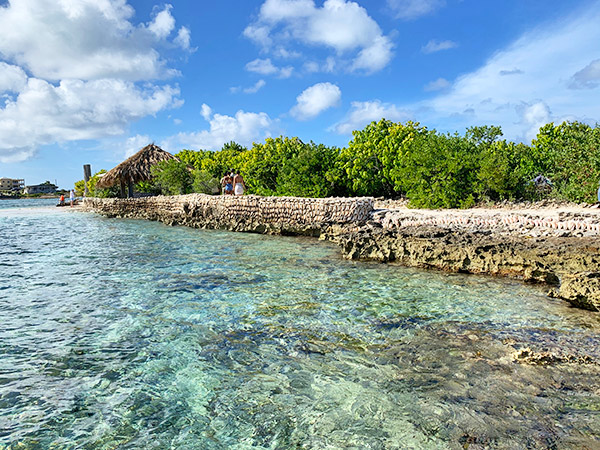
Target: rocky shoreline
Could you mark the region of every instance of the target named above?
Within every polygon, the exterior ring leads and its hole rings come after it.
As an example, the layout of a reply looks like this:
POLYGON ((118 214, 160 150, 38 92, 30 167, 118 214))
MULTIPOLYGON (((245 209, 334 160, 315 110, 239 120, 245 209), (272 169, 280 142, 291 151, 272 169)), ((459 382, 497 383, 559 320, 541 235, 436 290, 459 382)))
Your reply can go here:
POLYGON ((193 194, 188 196, 156 197, 137 199, 84 199, 84 209, 112 217, 140 218, 160 221, 171 225, 284 235, 307 235, 339 243, 344 258, 373 260, 429 269, 510 277, 533 283, 543 283, 549 286, 549 295, 567 300, 574 306, 600 312, 600 210, 572 205, 543 207, 454 210, 413 210, 397 204, 378 204, 369 198, 353 199, 309 199, 248 196, 240 197, 216 197, 193 194))

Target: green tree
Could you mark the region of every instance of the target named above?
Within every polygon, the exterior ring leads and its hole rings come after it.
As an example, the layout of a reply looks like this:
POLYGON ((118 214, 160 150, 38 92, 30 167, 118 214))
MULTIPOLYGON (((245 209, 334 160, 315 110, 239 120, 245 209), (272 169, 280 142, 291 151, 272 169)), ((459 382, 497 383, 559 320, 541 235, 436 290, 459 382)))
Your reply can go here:
POLYGON ((406 194, 412 206, 428 208, 444 208, 467 207, 472 206, 476 200, 477 174, 478 157, 475 143, 461 136, 440 134, 432 131, 412 139, 406 153, 405 161, 400 172, 402 185, 406 190, 406 194))
POLYGON ((483 197, 493 200, 525 198, 528 194, 527 189, 529 180, 535 177, 536 167, 531 147, 521 143, 517 144, 503 140, 493 143, 480 150, 480 164, 478 178, 480 183, 478 193, 483 197))
POLYGON ((291 153, 287 159, 283 161, 276 180, 277 184, 276 195, 282 195, 308 197, 324 197, 341 194, 343 188, 338 182, 338 178, 332 176, 331 169, 335 166, 339 153, 339 149, 312 143, 299 145, 297 151, 291 153))
MULTIPOLYGON (((110 188, 102 189, 97 187, 97 183, 100 178, 107 171, 103 169, 93 175, 88 181, 88 196, 91 197, 107 198, 118 197, 120 192, 119 187, 115 186, 110 188)), ((85 188, 85 180, 80 180, 75 183, 75 192, 77 196, 83 196, 85 188)))
POLYGON ((347 147, 341 151, 340 157, 349 181, 349 190, 352 194, 392 197, 403 193, 403 189, 405 172, 403 166, 407 151, 412 140, 428 133, 427 129, 414 122, 396 123, 383 119, 378 122, 373 122, 360 131, 353 131, 353 138, 347 147))
POLYGON ((551 123, 541 127, 532 145, 540 164, 542 174, 550 178, 554 184, 555 188, 553 193, 556 197, 578 202, 594 202, 600 178, 600 129, 597 123, 595 127, 579 122, 564 122, 557 126, 551 123))
POLYGON ((204 170, 195 169, 192 174, 193 176, 193 192, 199 193, 210 194, 218 194, 220 191, 220 187, 219 180, 211 175, 208 171, 204 170))
POLYGON ((163 195, 178 195, 191 193, 193 185, 193 177, 189 167, 185 162, 174 159, 160 162, 152 167, 151 171, 154 185, 158 187, 163 195))

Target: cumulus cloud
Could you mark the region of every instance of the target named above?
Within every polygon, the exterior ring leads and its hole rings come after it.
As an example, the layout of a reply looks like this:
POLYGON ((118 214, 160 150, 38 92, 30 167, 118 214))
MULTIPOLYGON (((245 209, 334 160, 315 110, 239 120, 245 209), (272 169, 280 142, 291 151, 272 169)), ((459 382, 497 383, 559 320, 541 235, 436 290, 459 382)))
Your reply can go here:
POLYGON ((387 0, 388 5, 394 13, 396 17, 405 20, 412 20, 422 16, 430 14, 445 6, 445 0, 387 0))
POLYGON ((437 52, 454 48, 455 48, 459 45, 455 42, 450 40, 439 41, 435 40, 431 40, 421 49, 423 53, 428 54, 437 52))
POLYGON ((148 30, 161 39, 168 37, 175 27, 175 20, 170 11, 172 9, 172 5, 167 4, 162 11, 159 12, 155 17, 148 25, 148 30))
POLYGON ((335 125, 329 129, 339 134, 351 134, 353 130, 358 130, 363 128, 372 121, 378 121, 383 118, 394 121, 400 121, 409 120, 412 114, 409 111, 400 109, 395 105, 388 103, 384 103, 379 100, 359 102, 351 102, 351 109, 344 120, 335 125))
POLYGON ((341 99, 341 91, 337 85, 327 82, 316 84, 304 90, 297 98, 297 104, 292 108, 290 112, 292 116, 300 120, 307 120, 315 117, 325 110, 339 104, 341 99))
POLYGON ((91 81, 71 80, 64 80, 57 86, 36 78, 30 78, 15 100, 9 100, 0 111, 0 160, 21 159, 30 156, 38 146, 51 143, 100 138, 124 133, 130 123, 169 107, 177 107, 182 103, 177 98, 180 90, 168 86, 160 87, 138 88, 129 82, 118 80, 95 80, 91 81))
POLYGON ((524 103, 515 107, 521 118, 521 122, 526 128, 524 132, 524 139, 530 140, 535 137, 540 127, 552 121, 552 114, 548 105, 542 101, 536 101, 532 103, 524 103))
POLYGON ((207 121, 209 121, 211 119, 213 112, 212 113, 212 108, 206 104, 202 104, 201 109, 201 116, 207 121))
POLYGON ((425 91, 435 91, 442 90, 448 88, 451 84, 449 81, 443 78, 438 78, 438 79, 427 84, 424 88, 425 91))
POLYGON ((246 64, 246 71, 252 72, 264 75, 277 75, 281 78, 289 78, 293 71, 293 67, 289 66, 283 67, 276 67, 272 62, 270 58, 265 59, 256 59, 246 64))
POLYGON ((209 123, 209 129, 193 132, 183 132, 165 139, 161 144, 163 148, 175 152, 184 148, 193 149, 218 150, 226 143, 232 140, 249 147, 255 141, 261 141, 270 136, 278 129, 276 122, 263 112, 257 113, 240 110, 233 116, 212 113, 212 109, 207 105, 203 105, 204 117, 209 123))
POLYGON ((19 92, 25 87, 28 78, 25 72, 19 66, 10 65, 0 61, 0 93, 5 92, 19 92))
POLYGON ((326 0, 320 8, 311 0, 266 0, 261 7, 259 16, 256 22, 249 25, 245 30, 244 35, 263 47, 264 51, 280 51, 287 44, 302 44, 308 46, 319 46, 334 50, 337 57, 347 56, 350 60, 346 67, 353 71, 376 72, 386 66, 391 61, 393 44, 389 38, 383 34, 379 26, 357 2, 342 0, 326 0), (277 49, 270 48, 277 42, 277 49))
MULTIPOLYGON (((175 20, 171 14, 172 6, 168 4, 156 13, 150 22, 133 24, 135 10, 124 0, 60 0, 13 0, 0 7, 0 55, 4 61, 0 61, 0 93, 6 99, 0 107, 0 161, 25 160, 41 145, 77 140, 101 138, 125 133, 130 123, 168 108, 181 106, 178 88, 153 81, 178 74, 175 70, 169 69, 156 48, 160 48, 175 31, 175 20)), ((181 28, 173 42, 181 47, 189 47, 189 31, 181 28)))
POLYGON ((130 20, 134 14, 134 9, 122 0, 83 0, 75 1, 29 0, 25 1, 13 1, 0 9, 0 27, 2 34, 0 41, 0 55, 27 70, 33 77, 55 81, 68 78, 88 80, 106 78, 117 78, 132 81, 164 78, 177 74, 172 70, 168 69, 165 62, 153 46, 154 41, 167 38, 173 28, 174 20, 171 15, 171 6, 167 5, 148 25, 134 25, 130 20))
POLYGON ((579 71, 575 73, 571 79, 569 87, 573 89, 593 89, 599 85, 600 85, 600 59, 596 59, 588 64, 588 65, 579 71))

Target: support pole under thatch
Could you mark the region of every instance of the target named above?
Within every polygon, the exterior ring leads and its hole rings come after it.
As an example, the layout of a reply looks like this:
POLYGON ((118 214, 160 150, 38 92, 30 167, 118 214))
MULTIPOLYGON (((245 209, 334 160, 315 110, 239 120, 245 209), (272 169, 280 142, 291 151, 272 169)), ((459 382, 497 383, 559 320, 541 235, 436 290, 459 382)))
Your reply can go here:
POLYGON ((126 198, 125 183, 125 182, 121 180, 120 185, 120 197, 122 198, 126 198))
POLYGON ((133 184, 134 183, 129 183, 128 186, 128 198, 132 198, 134 197, 133 184))

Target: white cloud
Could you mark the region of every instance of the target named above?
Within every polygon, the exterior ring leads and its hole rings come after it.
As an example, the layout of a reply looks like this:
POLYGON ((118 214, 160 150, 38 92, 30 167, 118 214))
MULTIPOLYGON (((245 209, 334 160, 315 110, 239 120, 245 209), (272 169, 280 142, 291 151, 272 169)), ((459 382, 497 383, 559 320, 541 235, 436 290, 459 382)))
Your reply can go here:
POLYGON ((177 35, 175 39, 174 38, 174 43, 178 45, 185 50, 186 50, 190 49, 191 35, 191 33, 189 29, 185 27, 181 27, 179 30, 177 35))
POLYGON ((307 120, 315 117, 325 110, 339 104, 341 99, 341 91, 337 85, 326 82, 316 84, 304 90, 297 98, 297 103, 290 111, 291 115, 300 120, 307 120))
POLYGON ((19 92, 24 88, 27 82, 27 75, 19 66, 10 65, 0 61, 0 93, 5 92, 19 92))
POLYGON ((372 45, 360 51, 358 55, 353 62, 352 66, 352 70, 359 70, 361 69, 368 73, 376 72, 384 68, 389 62, 391 58, 392 50, 393 45, 389 39, 383 36, 375 38, 372 45))
POLYGON ((243 92, 249 94, 255 93, 259 91, 260 89, 266 85, 265 81, 261 79, 256 82, 254 86, 243 89, 243 92))
POLYGON ((471 125, 501 125, 507 139, 523 140, 528 141, 534 128, 544 121, 560 122, 566 118, 593 123, 600 120, 600 89, 570 89, 574 87, 593 87, 597 76, 600 83, 600 73, 596 73, 596 60, 590 62, 590 55, 598 55, 597 43, 600 39, 600 7, 584 9, 571 16, 526 33, 506 48, 493 55, 481 68, 457 79, 449 90, 432 99, 406 107, 414 111, 419 110, 419 120, 425 123, 433 124, 446 131, 461 131, 471 125))
POLYGON ((552 121, 552 114, 548 105, 542 101, 538 101, 530 104, 523 104, 516 107, 517 111, 522 119, 521 124, 526 127, 523 138, 529 141, 535 137, 540 127, 552 121))
POLYGON ((432 13, 446 5, 445 0, 387 0, 388 5, 399 19, 410 20, 432 13))
POLYGON ((243 145, 248 146, 257 141, 261 141, 270 136, 277 130, 277 123, 264 112, 256 113, 240 110, 233 116, 218 114, 212 114, 212 110, 207 105, 203 105, 210 112, 205 118, 209 123, 209 129, 195 132, 180 133, 164 140, 160 145, 169 151, 176 152, 184 148, 191 149, 219 150, 223 144, 233 140, 243 145))
POLYGON ((431 40, 421 49, 423 53, 428 54, 445 50, 455 48, 459 45, 455 42, 450 40, 439 41, 435 40, 431 40))
POLYGON ((442 90, 448 88, 451 84, 449 81, 443 78, 438 78, 438 79, 427 84, 424 88, 425 91, 433 91, 442 90))
POLYGON ((164 39, 170 35, 173 30, 175 26, 175 20, 171 14, 172 5, 166 4, 164 9, 155 16, 154 20, 149 23, 148 26, 149 31, 156 35, 160 39, 164 39))
POLYGON ((209 121, 212 116, 212 109, 206 104, 202 104, 201 109, 201 114, 203 118, 207 121, 209 121))
POLYGON ((257 73, 267 75, 273 74, 278 72, 278 68, 274 66, 270 59, 256 59, 252 61, 247 63, 245 67, 248 71, 257 73))
POLYGON ((267 84, 266 83, 263 79, 257 81, 254 85, 246 88, 242 88, 241 86, 230 87, 229 89, 231 93, 237 93, 242 92, 248 94, 252 94, 257 92, 263 87, 267 84))
POLYGON ((253 41, 266 48, 272 46, 272 40, 270 36, 270 26, 264 25, 253 24, 246 27, 243 32, 244 36, 253 41))
POLYGON ((34 77, 54 81, 68 78, 85 80, 115 78, 132 81, 157 79, 175 75, 175 71, 167 69, 165 62, 153 47, 157 39, 164 39, 174 24, 168 4, 149 25, 135 25, 130 21, 134 15, 134 9, 123 0, 80 0, 76 1, 34 0, 15 0, 0 8, 0 28, 2 35, 0 42, 0 53, 4 59, 22 67, 34 77))
POLYGON ((275 66, 272 62, 270 58, 265 59, 256 59, 247 63, 245 67, 247 71, 261 74, 262 75, 277 75, 281 78, 289 78, 293 71, 293 67, 289 66, 284 67, 280 68, 275 66))
POLYGON ((570 87, 574 89, 593 89, 599 85, 600 85, 600 59, 596 59, 588 64, 588 65, 573 75, 571 80, 570 87))
POLYGON ((91 81, 71 80, 64 80, 57 86, 36 78, 30 78, 15 100, 9 100, 4 107, 0 109, 0 161, 12 160, 25 158, 32 155, 35 148, 44 144, 69 141, 100 138, 124 133, 129 123, 171 107, 178 107, 182 102, 178 100, 179 90, 170 86, 139 88, 129 82, 118 80, 95 80, 91 81))
POLYGON ((136 136, 130 137, 126 140, 123 146, 125 150, 124 159, 128 158, 136 153, 141 149, 153 142, 148 135, 141 135, 137 134, 136 136))
POLYGON ((261 17, 270 22, 275 22, 292 19, 300 17, 307 17, 311 15, 312 11, 315 7, 313 0, 267 0, 261 7, 261 17))
POLYGON ((383 118, 394 121, 402 121, 410 119, 411 115, 409 111, 399 109, 397 106, 387 103, 382 103, 379 99, 374 101, 356 102, 351 102, 351 109, 346 118, 342 121, 334 125, 331 130, 339 134, 350 134, 355 130, 359 130, 368 124, 373 121, 378 121, 383 118))
POLYGON ((279 52, 288 44, 302 44, 306 46, 320 46, 330 48, 336 52, 336 57, 350 57, 350 61, 346 65, 350 70, 372 72, 379 71, 391 61, 393 45, 389 37, 383 35, 379 26, 357 2, 342 0, 325 0, 321 8, 316 6, 314 0, 266 0, 261 7, 259 19, 245 29, 244 35, 263 47, 264 51, 269 51, 275 42, 278 46, 273 52, 279 52))
MULTIPOLYGON (((175 75, 176 71, 168 68, 155 46, 160 47, 175 28, 175 20, 171 14, 172 6, 168 4, 147 24, 131 22, 135 12, 124 0, 13 0, 0 6, 0 56, 0 95, 4 94, 5 102, 0 107, 0 161, 13 161, 27 159, 41 145, 86 139, 93 139, 122 134, 132 122, 167 108, 175 108, 182 104, 177 87, 156 84, 148 81, 175 75), (134 83, 143 80, 143 86, 134 83)), ((180 31, 175 40, 180 39, 180 46, 189 45, 189 31, 180 31)))

